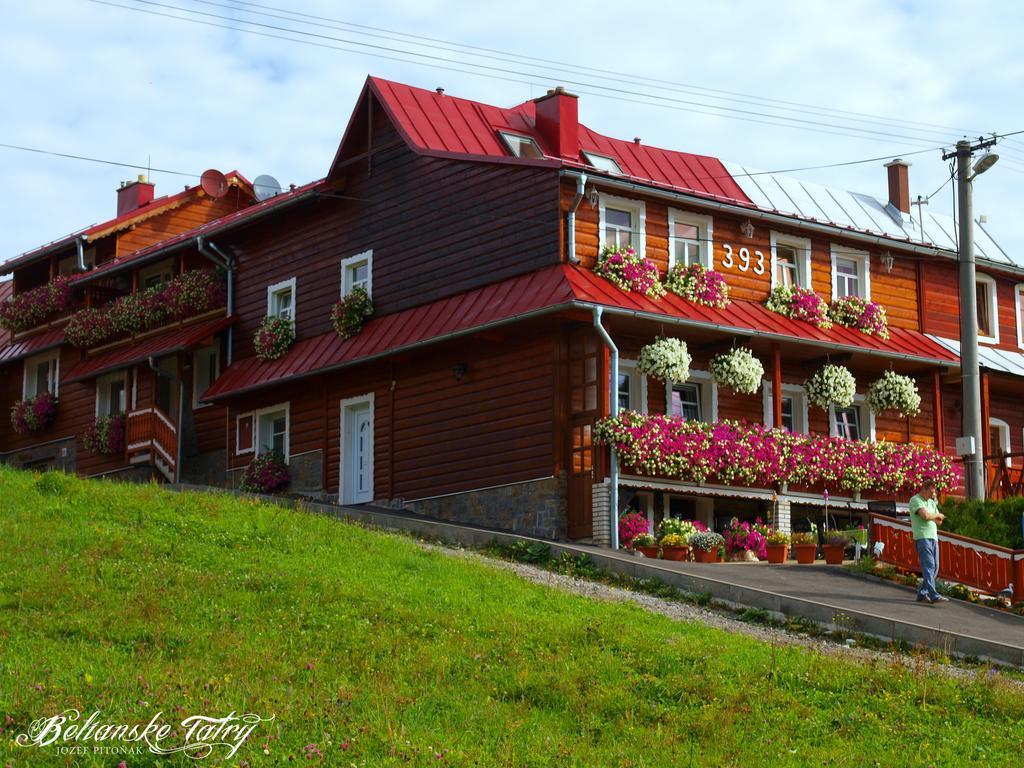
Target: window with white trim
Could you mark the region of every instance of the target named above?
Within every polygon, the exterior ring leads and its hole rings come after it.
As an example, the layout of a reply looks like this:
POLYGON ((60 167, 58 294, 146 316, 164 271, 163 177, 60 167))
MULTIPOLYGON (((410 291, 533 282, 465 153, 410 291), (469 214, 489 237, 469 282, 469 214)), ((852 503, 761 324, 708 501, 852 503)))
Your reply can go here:
POLYGON ((613 158, 591 152, 584 151, 582 153, 587 164, 599 170, 618 175, 622 175, 622 171, 619 165, 613 158))
POLYGON ((117 372, 98 377, 96 383, 96 417, 104 417, 125 412, 127 400, 127 376, 125 371, 117 372))
POLYGON ((55 396, 58 396, 59 376, 59 351, 45 353, 25 359, 24 364, 23 391, 23 398, 28 399, 36 396, 44 392, 49 392, 55 396))
MULTIPOLYGON (((1001 452, 1004 454, 1009 454, 1011 449, 1010 444, 1010 427, 1008 423, 1000 418, 989 417, 989 449, 993 456, 1001 452)), ((1009 466, 1012 460, 1007 456, 1005 463, 1009 466)))
POLYGON ((833 245, 831 250, 832 264, 832 300, 852 296, 856 296, 866 300, 870 300, 870 273, 869 268, 870 260, 868 252, 854 250, 846 246, 837 246, 833 245))
POLYGON ((875 418, 867 404, 865 396, 857 395, 853 404, 845 408, 834 406, 830 409, 829 419, 830 435, 855 440, 873 441, 875 437, 875 418))
POLYGON ((210 404, 201 402, 201 398, 216 380, 219 374, 219 346, 214 346, 197 349, 193 352, 193 409, 205 407, 210 404))
POLYGON ((669 416, 681 418, 686 421, 696 421, 713 422, 717 420, 717 386, 713 381, 709 373, 691 370, 688 382, 666 385, 666 394, 667 412, 669 416))
POLYGON ((365 289, 368 295, 372 296, 372 250, 352 256, 341 260, 341 274, 342 278, 341 291, 341 297, 347 296, 355 287, 361 287, 365 289))
POLYGON ((289 434, 289 404, 284 404, 263 409, 255 412, 255 437, 254 442, 256 455, 270 452, 276 452, 281 454, 287 463, 290 455, 289 434))
POLYGON ((809 239, 790 236, 772 231, 770 235, 771 257, 772 264, 771 283, 772 287, 783 286, 789 287, 794 286, 811 288, 810 278, 811 270, 810 262, 811 256, 811 243, 809 239))
POLYGON ((1016 284, 1014 293, 1015 297, 1015 309, 1018 347, 1024 349, 1024 313, 1024 283, 1016 284))
POLYGON ((267 287, 267 316, 295 320, 295 309, 296 277, 285 280, 267 287))
POLYGON ((995 279, 988 275, 978 273, 976 277, 976 293, 978 330, 979 342, 998 343, 999 339, 999 325, 997 291, 997 285, 995 279))
POLYGON ((620 360, 617 391, 618 405, 619 411, 630 410, 635 410, 643 413, 647 412, 646 376, 642 375, 637 368, 637 362, 633 360, 620 360))
POLYGON ((637 201, 601 194, 599 200, 599 228, 600 246, 605 247, 625 247, 632 246, 638 254, 643 255, 645 243, 645 204, 641 201, 637 201))
POLYGON ((538 159, 545 157, 539 145, 533 138, 521 135, 503 131, 498 131, 509 150, 515 157, 520 158, 538 159))
MULTIPOLYGON (((809 430, 808 406, 805 391, 801 386, 783 383, 782 388, 782 418, 781 427, 787 431, 797 434, 807 434, 809 430)), ((764 424, 771 429, 774 425, 773 394, 773 387, 770 381, 764 380, 763 385, 763 394, 764 424)))
POLYGON ((713 217, 669 209, 668 221, 669 227, 669 269, 679 264, 686 267, 698 262, 709 269, 713 267, 712 252, 713 254, 713 217))
POLYGON ((174 274, 174 263, 173 259, 167 259, 143 268, 139 270, 139 280, 138 284, 140 290, 145 290, 165 284, 171 280, 174 274))

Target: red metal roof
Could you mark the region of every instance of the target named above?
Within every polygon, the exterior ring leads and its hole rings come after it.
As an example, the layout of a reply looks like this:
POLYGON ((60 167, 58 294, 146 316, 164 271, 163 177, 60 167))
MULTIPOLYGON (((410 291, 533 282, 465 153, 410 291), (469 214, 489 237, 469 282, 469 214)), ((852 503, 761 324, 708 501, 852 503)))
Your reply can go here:
POLYGON ((874 353, 953 365, 959 364, 957 356, 922 333, 893 328, 888 342, 839 325, 825 331, 803 322, 784 318, 756 302, 734 301, 727 309, 717 310, 694 304, 671 293, 656 301, 620 289, 588 270, 570 266, 555 266, 398 313, 371 319, 360 334, 343 342, 333 331, 300 341, 284 357, 268 363, 252 357, 234 362, 207 392, 205 399, 216 399, 364 361, 422 343, 435 342, 501 322, 520 319, 540 311, 597 305, 648 314, 736 333, 756 333, 780 340, 802 341, 837 350, 874 353))
POLYGON ((95 377, 107 372, 130 366, 151 357, 156 357, 188 349, 200 344, 203 340, 228 327, 233 321, 234 317, 218 317, 198 323, 175 329, 135 342, 128 342, 118 347, 87 358, 73 367, 62 380, 72 382, 95 377))
MULTIPOLYGON (((532 136, 543 148, 546 143, 535 127, 535 103, 529 101, 511 108, 501 108, 381 79, 370 77, 366 85, 378 98, 399 132, 414 149, 429 154, 510 161, 520 163, 559 166, 563 162, 553 157, 542 160, 514 159, 498 135, 498 129, 532 136)), ((605 136, 579 124, 580 150, 612 157, 627 176, 641 182, 695 193, 750 206, 751 202, 721 161, 712 157, 663 149, 605 136)), ((573 167, 588 167, 582 162, 567 164, 573 167)))
MULTIPOLYGON (((59 327, 54 327, 28 337, 6 345, 0 348, 0 364, 8 363, 35 353, 59 346, 64 340, 65 333, 63 325, 59 327)), ((3 332, 0 332, 0 341, 4 339, 3 332)))

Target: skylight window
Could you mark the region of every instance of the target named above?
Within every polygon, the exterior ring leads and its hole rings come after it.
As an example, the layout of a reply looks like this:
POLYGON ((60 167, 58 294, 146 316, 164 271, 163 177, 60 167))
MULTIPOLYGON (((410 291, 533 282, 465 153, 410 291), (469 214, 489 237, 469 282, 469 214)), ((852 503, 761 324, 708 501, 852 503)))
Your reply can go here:
POLYGON ((610 157, 596 154, 589 152, 583 152, 583 155, 589 165, 599 170, 615 174, 622 175, 622 170, 614 159, 610 157))
POLYGON ((523 158, 538 159, 544 157, 543 153, 535 140, 529 137, 501 131, 499 133, 514 156, 518 158, 523 158))

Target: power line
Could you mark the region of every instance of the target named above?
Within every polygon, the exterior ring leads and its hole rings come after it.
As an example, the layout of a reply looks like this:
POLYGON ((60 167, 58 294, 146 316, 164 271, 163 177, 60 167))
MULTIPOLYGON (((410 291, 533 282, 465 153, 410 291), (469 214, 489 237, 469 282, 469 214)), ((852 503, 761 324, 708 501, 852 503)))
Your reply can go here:
POLYGON ((0 143, 0 148, 12 149, 39 154, 91 162, 135 169, 181 176, 201 178, 201 174, 191 173, 152 167, 148 165, 142 165, 96 158, 74 154, 47 150, 19 145, 0 143))

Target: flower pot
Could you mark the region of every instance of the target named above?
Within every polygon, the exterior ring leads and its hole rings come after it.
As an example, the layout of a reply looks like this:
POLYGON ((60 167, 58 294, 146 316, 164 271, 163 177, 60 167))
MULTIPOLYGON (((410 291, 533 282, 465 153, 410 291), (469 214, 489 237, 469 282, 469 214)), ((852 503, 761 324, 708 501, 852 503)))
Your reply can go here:
POLYGON ((767 552, 767 561, 772 564, 781 564, 785 562, 788 550, 788 545, 784 544, 769 544, 766 546, 767 552))
POLYGON ((664 560, 679 561, 683 561, 688 559, 689 551, 689 547, 685 546, 662 546, 662 555, 664 560))
POLYGON ((639 546, 635 548, 645 556, 643 557, 654 559, 658 557, 658 546, 639 546))
POLYGON ((841 565, 843 561, 845 549, 845 545, 823 545, 823 551, 826 563, 830 565, 841 565))
POLYGON ((813 564, 815 559, 817 545, 813 544, 796 544, 793 548, 796 558, 798 564, 813 564))
POLYGON ((718 561, 718 550, 711 550, 707 551, 699 549, 694 549, 693 551, 696 562, 705 563, 714 563, 718 561))

